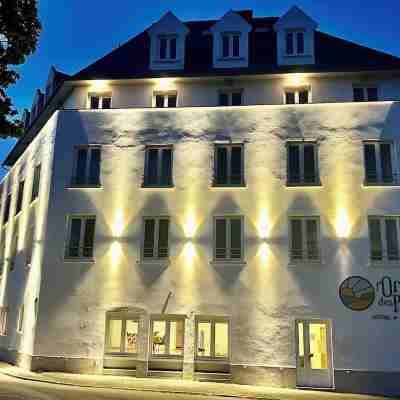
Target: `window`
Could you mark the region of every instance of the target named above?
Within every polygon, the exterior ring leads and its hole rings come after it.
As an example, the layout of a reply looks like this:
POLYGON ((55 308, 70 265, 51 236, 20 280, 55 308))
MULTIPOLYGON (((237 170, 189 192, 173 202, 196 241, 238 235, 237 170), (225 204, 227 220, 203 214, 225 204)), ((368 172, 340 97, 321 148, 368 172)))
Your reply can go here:
POLYGON ((291 31, 286 33, 286 55, 303 55, 305 51, 304 36, 304 32, 302 31, 291 31))
POLYGON ((89 94, 89 105, 90 109, 110 109, 111 107, 111 98, 112 100, 111 94, 100 94, 92 93, 94 94, 89 94))
POLYGON ((365 185, 388 184, 394 184, 397 180, 397 172, 394 168, 394 145, 390 142, 371 142, 364 142, 364 154, 365 176, 365 185))
POLYGON ((152 356, 165 357, 183 357, 184 343, 184 328, 185 322, 184 317, 174 316, 164 316, 160 318, 154 317, 151 322, 151 336, 152 356))
POLYGON ((229 320, 222 318, 216 318, 198 317, 196 320, 196 355, 198 359, 229 359, 230 333, 229 320))
POLYGON ((161 61, 170 60, 176 60, 177 56, 177 37, 175 36, 160 36, 158 41, 159 45, 159 57, 161 61))
POLYGON ((173 185, 172 178, 173 148, 169 146, 159 146, 155 147, 148 147, 146 150, 145 160, 144 187, 170 187, 173 185))
POLYGON ((24 188, 25 181, 23 180, 19 182, 17 199, 16 208, 15 214, 17 215, 22 209, 23 204, 24 188))
POLYGON ((143 246, 142 253, 142 258, 147 260, 148 259, 164 259, 169 257, 169 221, 168 217, 159 217, 155 218, 145 218, 144 221, 143 246))
POLYGON ((32 262, 34 246, 34 238, 35 232, 34 225, 29 225, 27 229, 25 241, 25 266, 30 267, 32 262))
POLYGON ((308 142, 302 142, 300 143, 288 143, 287 148, 287 166, 288 164, 287 173, 287 185, 319 185, 318 166, 318 155, 316 143, 308 142))
POLYGON ((311 93, 310 89, 306 88, 302 88, 298 89, 286 89, 284 94, 284 98, 285 104, 306 104, 311 103, 311 93))
POLYGON ((320 257, 319 242, 319 218, 315 217, 291 217, 290 220, 290 257, 292 262, 313 261, 319 261, 320 257))
POLYGON ((242 90, 226 90, 219 92, 219 106, 238 106, 242 105, 242 90))
POLYGON ((19 310, 17 326, 17 332, 22 333, 23 329, 24 315, 24 305, 21 305, 21 306, 19 310))
POLYGON ((39 164, 35 166, 34 173, 32 188, 31 202, 32 201, 34 201, 39 195, 40 182, 41 168, 41 164, 39 164))
POLYGON ((72 183, 73 185, 84 186, 100 186, 100 177, 101 155, 101 148, 97 146, 80 146, 76 148, 74 174, 73 173, 72 183))
POLYGON ((6 307, 0 307, 0 335, 5 336, 7 333, 6 329, 7 325, 7 323, 8 311, 6 307))
POLYGON ((3 218, 3 224, 5 224, 8 222, 10 214, 11 200, 11 193, 9 193, 6 198, 5 207, 3 218))
POLYGON ((239 261, 243 259, 243 226, 242 222, 243 218, 240 216, 230 217, 216 217, 214 222, 215 224, 214 235, 215 233, 214 242, 214 257, 216 261, 221 261, 225 260, 230 261, 239 261))
POLYGON ((244 186, 244 156, 243 158, 244 149, 243 145, 239 144, 235 145, 215 145, 214 176, 214 186, 244 186))
POLYGON ((67 259, 82 258, 92 259, 93 257, 95 230, 95 216, 73 216, 69 218, 68 235, 68 239, 65 256, 67 259))
POLYGON ((10 253, 10 271, 14 270, 18 253, 18 247, 19 233, 18 226, 16 226, 15 225, 14 230, 12 237, 10 253))
POLYGON ((3 275, 5 267, 5 253, 6 235, 6 231, 4 228, 2 233, 1 233, 0 252, 0 277, 3 275))
POLYGON ((173 108, 177 107, 177 92, 175 91, 170 91, 168 92, 155 92, 154 95, 154 106, 157 108, 173 108))
POLYGON ((222 58, 235 58, 240 57, 240 33, 223 33, 222 36, 222 58))
POLYGON ((378 91, 377 87, 372 86, 370 87, 354 86, 353 89, 353 99, 355 102, 372 101, 378 101, 378 91))
POLYGON ((368 222, 369 226, 370 250, 370 258, 372 262, 393 262, 398 263, 400 259, 399 246, 399 217, 388 217, 374 216, 369 218, 368 222))
POLYGON ((113 353, 138 354, 138 344, 139 320, 136 316, 125 313, 112 313, 107 316, 106 331, 106 353, 113 353))

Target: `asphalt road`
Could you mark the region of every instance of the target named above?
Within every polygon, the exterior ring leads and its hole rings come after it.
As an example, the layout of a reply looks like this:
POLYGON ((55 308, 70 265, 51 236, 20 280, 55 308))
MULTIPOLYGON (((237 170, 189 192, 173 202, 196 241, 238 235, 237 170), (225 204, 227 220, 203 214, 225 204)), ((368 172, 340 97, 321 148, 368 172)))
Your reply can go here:
MULTIPOLYGON (((14 378, 0 374, 0 400, 100 400, 104 399, 111 400, 166 400, 221 400, 221 397, 210 397, 198 395, 170 394, 166 393, 146 392, 119 390, 83 388, 68 386, 29 381, 14 378)), ((223 400, 232 400, 235 398, 224 397, 223 400)))

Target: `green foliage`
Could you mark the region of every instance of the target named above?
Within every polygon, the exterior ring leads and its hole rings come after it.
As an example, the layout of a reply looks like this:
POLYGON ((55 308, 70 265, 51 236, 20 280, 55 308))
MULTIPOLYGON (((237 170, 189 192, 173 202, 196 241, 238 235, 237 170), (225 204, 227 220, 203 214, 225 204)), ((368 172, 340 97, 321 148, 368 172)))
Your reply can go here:
POLYGON ((13 106, 10 97, 7 96, 6 89, 13 84, 19 79, 19 75, 15 70, 15 66, 22 64, 26 61, 26 57, 30 55, 35 51, 41 29, 41 25, 38 19, 37 12, 37 4, 36 0, 0 0, 0 136, 5 137, 12 136, 17 137, 22 134, 22 123, 16 118, 17 112, 13 106))

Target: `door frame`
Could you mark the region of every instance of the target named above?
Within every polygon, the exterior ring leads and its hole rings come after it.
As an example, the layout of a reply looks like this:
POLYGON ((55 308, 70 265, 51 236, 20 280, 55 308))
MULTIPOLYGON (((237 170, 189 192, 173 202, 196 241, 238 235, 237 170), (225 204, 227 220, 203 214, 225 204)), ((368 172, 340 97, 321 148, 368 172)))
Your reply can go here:
MULTIPOLYGON (((335 388, 334 373, 334 359, 333 336, 333 324, 332 319, 326 319, 314 317, 304 317, 300 318, 294 318, 295 344, 296 370, 296 387, 300 388, 315 389, 322 389, 331 390, 335 388), (327 340, 328 362, 328 367, 330 378, 331 385, 326 387, 314 386, 310 385, 298 384, 299 363, 299 359, 298 355, 299 351, 299 339, 298 324, 299 322, 308 323, 306 324, 315 323, 322 323, 326 324, 327 328, 327 340)), ((309 340, 304 341, 305 352, 306 354, 306 343, 309 343, 309 340)))

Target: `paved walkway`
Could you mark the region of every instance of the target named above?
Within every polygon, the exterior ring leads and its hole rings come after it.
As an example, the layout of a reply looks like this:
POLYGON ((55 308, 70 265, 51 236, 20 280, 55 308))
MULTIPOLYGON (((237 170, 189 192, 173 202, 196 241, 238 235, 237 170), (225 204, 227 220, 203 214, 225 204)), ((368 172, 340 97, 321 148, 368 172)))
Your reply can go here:
POLYGON ((26 371, 6 363, 0 362, 0 373, 16 378, 32 381, 88 388, 119 389, 145 392, 178 393, 209 396, 234 397, 248 399, 281 400, 381 400, 389 398, 372 396, 349 394, 343 394, 326 391, 319 391, 286 389, 222 383, 214 383, 177 380, 146 378, 142 379, 130 377, 95 375, 72 374, 53 372, 47 372, 37 373, 26 371))

